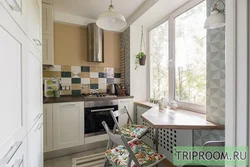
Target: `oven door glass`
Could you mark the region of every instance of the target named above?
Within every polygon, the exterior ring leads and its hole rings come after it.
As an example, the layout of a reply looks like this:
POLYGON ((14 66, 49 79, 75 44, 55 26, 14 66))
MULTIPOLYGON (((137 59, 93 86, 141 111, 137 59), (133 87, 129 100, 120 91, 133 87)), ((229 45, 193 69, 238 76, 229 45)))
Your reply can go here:
POLYGON ((106 133, 104 127, 103 129, 102 121, 105 121, 111 130, 112 130, 114 126, 114 122, 112 117, 110 113, 111 110, 115 111, 118 110, 118 106, 116 104, 115 106, 97 107, 85 108, 84 114, 85 116, 85 137, 92 136, 100 134, 104 134, 106 133))

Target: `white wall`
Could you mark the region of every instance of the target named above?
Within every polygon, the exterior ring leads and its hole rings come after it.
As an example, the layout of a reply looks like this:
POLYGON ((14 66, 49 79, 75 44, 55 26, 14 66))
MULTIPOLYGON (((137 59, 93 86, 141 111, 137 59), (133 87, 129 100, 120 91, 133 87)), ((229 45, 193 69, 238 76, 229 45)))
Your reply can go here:
MULTIPOLYGON (((145 66, 139 66, 137 70, 135 70, 136 64, 135 66, 136 55, 140 52, 141 32, 141 26, 139 26, 131 25, 130 28, 130 94, 135 97, 134 98, 135 101, 147 101, 148 99, 148 78, 147 80, 148 75, 147 74, 148 64, 147 62, 145 66)), ((146 34, 144 29, 144 39, 146 43, 146 34)), ((148 62, 148 56, 146 61, 148 62)))
POLYGON ((59 22, 68 23, 77 25, 86 26, 90 23, 94 23, 97 21, 92 19, 86 18, 82 18, 84 17, 68 14, 66 13, 54 12, 54 21, 59 22))

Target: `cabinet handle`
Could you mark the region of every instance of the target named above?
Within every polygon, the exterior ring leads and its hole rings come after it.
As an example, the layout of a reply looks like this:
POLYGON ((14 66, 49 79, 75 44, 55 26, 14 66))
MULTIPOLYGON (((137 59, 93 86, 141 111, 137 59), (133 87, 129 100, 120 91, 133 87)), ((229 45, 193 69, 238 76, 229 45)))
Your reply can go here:
POLYGON ((6 2, 13 11, 20 12, 22 11, 17 2, 15 1, 17 0, 5 0, 6 2))
POLYGON ((42 45, 41 41, 37 39, 33 39, 33 40, 36 44, 38 46, 42 46, 42 45))
POLYGON ((70 104, 60 104, 63 106, 75 106, 77 104, 73 103, 68 103, 70 104))
POLYGON ((38 120, 40 118, 42 118, 40 117, 44 114, 43 113, 39 113, 34 119, 34 122, 38 120))
POLYGON ((98 112, 107 111, 114 110, 114 108, 108 108, 104 109, 101 109, 91 110, 91 112, 98 112))
POLYGON ((7 165, 15 154, 17 150, 18 150, 22 143, 23 142, 17 142, 15 143, 14 143, 6 154, 3 158, 4 159, 0 160, 1 164, 4 163, 6 164, 7 162, 7 165))
POLYGON ((14 167, 21 167, 21 166, 23 163, 23 159, 15 161, 15 164, 11 166, 14 167))
POLYGON ((38 124, 38 125, 34 131, 35 133, 38 129, 39 131, 42 127, 43 123, 42 123, 38 124))

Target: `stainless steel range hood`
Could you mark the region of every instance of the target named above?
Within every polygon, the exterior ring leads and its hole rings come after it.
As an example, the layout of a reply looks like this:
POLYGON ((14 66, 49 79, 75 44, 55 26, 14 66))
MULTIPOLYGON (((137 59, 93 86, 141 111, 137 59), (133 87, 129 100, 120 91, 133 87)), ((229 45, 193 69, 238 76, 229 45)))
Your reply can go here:
POLYGON ((98 27, 95 23, 92 23, 87 26, 88 30, 88 36, 87 43, 88 47, 87 56, 88 56, 87 58, 88 62, 95 62, 104 63, 104 34, 103 30, 98 27))

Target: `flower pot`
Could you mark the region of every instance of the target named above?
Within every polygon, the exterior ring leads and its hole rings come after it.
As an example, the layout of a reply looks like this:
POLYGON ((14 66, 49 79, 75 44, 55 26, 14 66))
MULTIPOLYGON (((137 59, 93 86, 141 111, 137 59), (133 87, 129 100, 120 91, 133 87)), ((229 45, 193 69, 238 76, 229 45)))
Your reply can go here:
POLYGON ((139 64, 142 66, 144 66, 146 62, 146 55, 144 56, 143 57, 139 59, 139 64))

